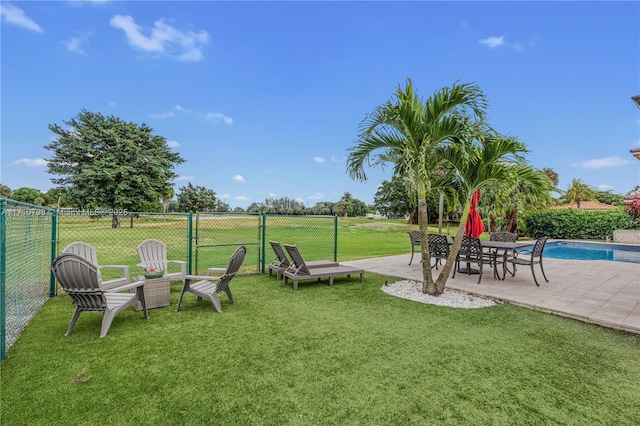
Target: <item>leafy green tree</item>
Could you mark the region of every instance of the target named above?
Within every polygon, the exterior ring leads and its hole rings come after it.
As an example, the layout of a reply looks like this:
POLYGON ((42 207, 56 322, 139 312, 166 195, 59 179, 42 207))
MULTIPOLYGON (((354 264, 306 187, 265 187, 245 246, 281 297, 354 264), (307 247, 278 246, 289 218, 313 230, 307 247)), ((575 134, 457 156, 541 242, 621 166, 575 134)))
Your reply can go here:
POLYGON ((72 205, 69 198, 69 194, 67 189, 61 187, 57 187, 48 190, 44 195, 45 197, 45 202, 47 206, 53 206, 68 207, 72 205))
POLYGON ((333 209, 333 213, 338 216, 353 217, 362 216, 366 215, 367 211, 367 207, 365 203, 360 200, 353 198, 349 192, 345 192, 340 200, 334 204, 333 209))
POLYGON ((398 216, 402 216, 409 215, 409 223, 418 223, 412 222, 413 212, 416 208, 416 204, 410 195, 406 184, 400 176, 393 176, 391 181, 383 181, 374 195, 374 209, 382 214, 392 214, 398 216))
POLYGON ((57 124, 49 125, 49 129, 56 135, 56 139, 45 147, 53 156, 48 161, 48 172, 59 177, 51 179, 53 183, 68 189, 71 194, 71 198, 83 208, 109 209, 113 212, 112 227, 119 227, 118 212, 123 211, 144 211, 145 206, 159 204, 159 200, 167 191, 176 175, 172 168, 184 161, 179 154, 171 152, 164 137, 152 134, 153 129, 145 124, 138 125, 113 116, 106 117, 99 113, 94 113, 83 109, 76 117, 64 122, 64 127, 57 124))
POLYGON ((202 186, 195 186, 190 183, 185 187, 178 188, 180 191, 177 196, 178 206, 179 211, 188 212, 188 211, 195 212, 210 212, 215 210, 217 204, 217 200, 215 192, 202 186))
POLYGON ((44 204, 44 197, 42 193, 38 190, 33 188, 26 187, 22 187, 17 189, 12 192, 11 196, 14 200, 23 202, 27 203, 40 205, 44 204))
POLYGON ((0 196, 7 198, 10 198, 12 194, 12 193, 11 189, 7 186, 2 184, 0 184, 0 196))
MULTIPOLYGON (((362 121, 356 145, 351 148, 347 160, 347 170, 353 179, 366 180, 364 165, 378 166, 390 163, 394 164, 394 174, 406 179, 411 196, 418 203, 418 219, 422 242, 427 242, 428 216, 426 197, 438 189, 434 182, 443 178, 442 174, 444 158, 439 154, 439 148, 470 137, 475 134, 484 132, 484 120, 487 103, 484 95, 476 84, 458 84, 440 89, 424 102, 414 90, 412 82, 408 79, 404 88, 399 86, 391 99, 378 107, 362 121)), ((433 281, 428 243, 423 243, 421 247, 424 284, 423 289, 430 294, 441 294, 444 289, 444 284, 437 289, 433 281)), ((444 278, 444 272, 439 276, 444 278)))
POLYGON ((564 192, 563 197, 565 201, 569 203, 576 202, 577 208, 580 209, 581 205, 581 201, 595 200, 596 191, 595 189, 581 181, 580 179, 573 179, 568 189, 564 192))
POLYGON ((606 191, 596 191, 595 195, 595 199, 600 202, 603 203, 621 207, 624 205, 624 197, 619 194, 615 194, 610 190, 606 191))

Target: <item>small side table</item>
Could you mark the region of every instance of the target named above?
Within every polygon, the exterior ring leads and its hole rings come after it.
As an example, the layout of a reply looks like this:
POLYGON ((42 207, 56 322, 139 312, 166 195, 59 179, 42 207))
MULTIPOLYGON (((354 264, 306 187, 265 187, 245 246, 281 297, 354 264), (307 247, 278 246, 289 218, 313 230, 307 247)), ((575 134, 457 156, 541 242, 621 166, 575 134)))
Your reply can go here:
MULTIPOLYGON (((144 295, 146 307, 148 309, 170 306, 170 279, 166 277, 148 279, 143 276, 138 276, 133 279, 136 281, 145 281, 144 288, 144 295)), ((133 303, 136 310, 142 310, 143 308, 142 303, 137 300, 133 303)))

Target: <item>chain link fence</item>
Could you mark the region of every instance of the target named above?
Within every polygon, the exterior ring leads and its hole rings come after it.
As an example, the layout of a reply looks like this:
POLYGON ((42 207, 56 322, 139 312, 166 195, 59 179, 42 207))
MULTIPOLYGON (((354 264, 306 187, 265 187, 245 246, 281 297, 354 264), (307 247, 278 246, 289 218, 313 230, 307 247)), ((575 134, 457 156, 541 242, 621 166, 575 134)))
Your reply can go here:
MULTIPOLYGON (((2 310, 3 350, 0 359, 4 359, 5 350, 15 341, 28 321, 33 317, 49 296, 55 296, 56 288, 49 269, 52 260, 73 242, 84 242, 96 248, 98 265, 128 265, 132 278, 143 274, 143 270, 136 265, 140 262, 136 248, 146 239, 157 239, 167 244, 167 259, 187 261, 187 273, 204 275, 209 267, 226 267, 229 257, 242 244, 248 251, 239 274, 251 274, 265 272, 266 267, 275 257, 269 243, 270 239, 285 244, 297 244, 305 260, 337 259, 337 219, 333 216, 293 216, 244 213, 154 213, 94 211, 43 208, 7 200, 2 202, 4 207, 0 232, 6 245, 2 249, 2 310), (115 212, 120 227, 113 228, 115 212), (5 323, 7 332, 4 339, 5 323)), ((104 267, 101 271, 104 280, 118 278, 118 270, 104 267)), ((177 272, 178 265, 170 264, 171 269, 166 272, 177 272)))
POLYGON ((26 326, 50 296, 54 294, 54 288, 50 270, 53 237, 55 228, 55 210, 11 200, 0 198, 0 359, 4 359, 7 350, 18 338, 26 326))

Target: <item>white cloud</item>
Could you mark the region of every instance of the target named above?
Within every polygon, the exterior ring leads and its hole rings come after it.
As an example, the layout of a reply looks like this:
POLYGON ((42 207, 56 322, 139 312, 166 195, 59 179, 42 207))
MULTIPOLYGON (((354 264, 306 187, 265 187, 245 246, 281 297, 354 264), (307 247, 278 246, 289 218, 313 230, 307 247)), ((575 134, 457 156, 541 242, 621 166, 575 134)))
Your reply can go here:
POLYGON ((26 16, 25 12, 21 9, 17 7, 7 3, 2 3, 0 6, 0 15, 3 21, 10 24, 13 24, 26 29, 37 32, 42 33, 43 29, 33 20, 26 16))
POLYGON ((623 159, 617 156, 611 157, 606 157, 598 159, 593 159, 585 161, 571 164, 574 166, 589 169, 594 169, 619 166, 625 165, 631 163, 631 160, 623 159))
POLYGON ((479 40, 480 44, 486 45, 490 48, 495 48, 503 45, 504 43, 504 36, 494 36, 486 38, 479 40))
POLYGON ((613 190, 615 188, 611 185, 605 184, 601 184, 596 187, 600 190, 603 191, 613 190))
POLYGON ((177 181, 194 180, 194 177, 192 176, 179 176, 174 179, 177 181))
POLYGON ((233 177, 233 180, 240 182, 245 182, 245 181, 244 177, 240 175, 237 175, 233 177))
POLYGON ((270 192, 268 196, 271 198, 276 197, 276 194, 272 192, 270 192))
POLYGON ((170 112, 151 113, 149 115, 151 118, 160 119, 172 117, 176 116, 175 115, 173 112, 169 111, 170 112))
POLYGON ((179 105, 177 105, 176 104, 175 109, 181 112, 189 113, 188 112, 190 111, 186 109, 179 105))
POLYGON ((25 165, 29 167, 37 167, 46 166, 48 162, 44 159, 40 158, 36 159, 23 158, 18 160, 14 161, 14 164, 20 164, 25 165))
POLYGON ((173 140, 168 140, 167 142, 167 146, 171 148, 175 148, 180 147, 180 145, 177 141, 173 140))
POLYGON ((334 163, 343 163, 345 161, 345 157, 339 158, 333 157, 332 155, 331 160, 331 162, 334 163))
POLYGON ((110 19, 110 24, 114 27, 123 30, 130 45, 136 49, 146 52, 164 54, 181 61, 198 61, 203 58, 202 51, 204 45, 208 43, 209 36, 206 31, 201 31, 197 32, 189 31, 184 32, 169 25, 162 19, 155 21, 152 29, 148 31, 149 35, 143 34, 143 30, 140 26, 136 24, 132 16, 115 15, 110 19))
POLYGON ((76 37, 71 37, 67 40, 63 42, 69 52, 85 55, 87 53, 82 49, 82 45, 88 41, 89 37, 88 35, 83 35, 76 37))
POLYGON ((313 200, 320 200, 324 198, 324 194, 319 192, 317 193, 316 193, 307 197, 308 199, 313 200))
POLYGON ((327 162, 326 161, 323 157, 315 156, 314 158, 313 156, 313 161, 320 164, 321 163, 327 162))
POLYGON ((233 123, 233 119, 221 113, 214 112, 210 112, 205 114, 206 119, 212 121, 216 123, 222 120, 225 124, 230 125, 233 123))
POLYGON ((245 196, 234 196, 233 199, 237 201, 247 201, 249 198, 245 196))
POLYGON ((116 106, 116 102, 112 101, 110 102, 109 102, 108 106, 110 107, 114 107, 116 106))
POLYGON ((226 193, 221 195, 220 194, 220 198, 225 199, 231 198, 230 194, 226 193))

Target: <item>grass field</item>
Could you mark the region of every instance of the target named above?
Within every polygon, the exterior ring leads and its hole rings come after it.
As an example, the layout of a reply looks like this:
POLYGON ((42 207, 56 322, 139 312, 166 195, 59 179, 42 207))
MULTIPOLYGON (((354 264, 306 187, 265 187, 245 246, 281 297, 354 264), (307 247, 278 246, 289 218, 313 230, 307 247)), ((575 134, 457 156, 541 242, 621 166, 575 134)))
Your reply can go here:
MULTIPOLYGON (((171 307, 150 310, 148 320, 132 309, 118 314, 106 338, 99 338, 101 314, 82 314, 71 336, 64 336, 74 309, 65 293, 47 301, 2 361, 0 422, 4 425, 101 424, 125 425, 224 424, 341 424, 517 424, 640 425, 640 337, 506 304, 480 309, 458 309, 427 305, 387 295, 379 289, 387 277, 367 273, 364 284, 357 279, 337 278, 334 287, 312 282, 296 291, 264 273, 237 277, 230 283, 237 303, 232 306, 222 294, 223 313, 217 314, 210 302, 197 302, 193 295, 186 295, 181 312, 175 312, 180 285, 172 286, 171 307)), ((338 219, 339 260, 346 260, 404 253, 411 249, 406 231, 414 228, 402 222, 338 219)), ((135 241, 151 237, 138 224, 132 229, 97 228, 92 235, 101 235, 110 242, 98 244, 100 256, 112 263, 135 263, 135 241)), ((308 251, 321 240, 312 238, 326 226, 308 224, 295 230, 282 229, 280 236, 309 240, 308 251)), ((169 239, 180 223, 147 226, 155 237, 169 239)), ((250 238, 255 227, 250 224, 227 234, 250 238)), ((87 223, 77 226, 86 232, 87 223)))
POLYGON ((341 277, 332 288, 323 283, 304 285, 297 292, 266 274, 237 277, 231 282, 236 304, 232 306, 222 294, 223 313, 218 314, 209 302, 197 302, 193 295, 186 295, 181 312, 174 312, 180 285, 172 287, 172 306, 150 310, 148 321, 131 309, 118 314, 107 337, 99 338, 101 314, 82 314, 71 336, 64 336, 74 308, 65 294, 49 300, 12 348, 3 364, 0 382, 2 390, 1 419, 3 425, 72 425, 279 424, 368 424, 385 425, 412 424, 604 424, 631 425, 640 423, 640 337, 506 304, 488 308, 464 310, 427 305, 391 296, 379 290, 386 277, 367 274, 364 284, 341 277))

